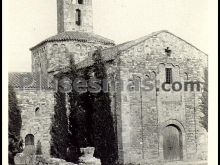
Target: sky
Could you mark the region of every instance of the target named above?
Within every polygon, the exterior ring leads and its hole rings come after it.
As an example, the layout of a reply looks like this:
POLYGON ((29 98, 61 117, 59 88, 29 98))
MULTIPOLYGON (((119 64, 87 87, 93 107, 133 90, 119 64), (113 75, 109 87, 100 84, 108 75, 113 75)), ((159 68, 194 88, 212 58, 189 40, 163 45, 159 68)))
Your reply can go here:
MULTIPOLYGON (((209 54, 210 50, 208 46, 209 27, 208 6, 208 0, 93 0, 93 15, 94 33, 104 36, 115 41, 117 44, 142 37, 156 31, 163 30, 167 30, 187 41, 206 53, 209 54)), ((28 49, 41 41, 57 33, 57 19, 56 0, 8 0, 7 7, 7 14, 5 23, 7 24, 7 49, 9 72, 27 72, 31 71, 31 53, 28 49)))

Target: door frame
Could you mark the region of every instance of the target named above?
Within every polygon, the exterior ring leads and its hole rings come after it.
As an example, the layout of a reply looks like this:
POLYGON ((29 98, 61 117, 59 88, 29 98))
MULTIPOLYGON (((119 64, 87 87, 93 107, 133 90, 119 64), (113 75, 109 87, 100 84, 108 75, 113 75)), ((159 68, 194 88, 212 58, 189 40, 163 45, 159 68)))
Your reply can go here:
POLYGON ((186 149, 185 134, 185 130, 182 124, 177 120, 169 120, 165 122, 164 121, 161 125, 160 123, 159 130, 159 159, 165 161, 164 157, 163 146, 163 131, 166 127, 170 125, 172 126, 172 125, 179 129, 180 133, 182 136, 182 152, 181 157, 182 155, 181 161, 186 159, 186 149))

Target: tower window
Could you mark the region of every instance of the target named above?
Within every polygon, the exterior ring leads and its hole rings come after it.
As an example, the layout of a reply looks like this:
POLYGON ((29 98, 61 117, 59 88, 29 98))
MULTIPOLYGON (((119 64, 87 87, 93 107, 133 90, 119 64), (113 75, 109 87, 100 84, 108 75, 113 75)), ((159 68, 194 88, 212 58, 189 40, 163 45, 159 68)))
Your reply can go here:
POLYGON ((83 4, 83 0, 78 0, 78 4, 83 4))
POLYGON ((166 83, 171 84, 172 82, 172 69, 170 68, 166 68, 166 83))
POLYGON ((77 9, 76 12, 76 25, 80 26, 81 24, 81 10, 77 9))

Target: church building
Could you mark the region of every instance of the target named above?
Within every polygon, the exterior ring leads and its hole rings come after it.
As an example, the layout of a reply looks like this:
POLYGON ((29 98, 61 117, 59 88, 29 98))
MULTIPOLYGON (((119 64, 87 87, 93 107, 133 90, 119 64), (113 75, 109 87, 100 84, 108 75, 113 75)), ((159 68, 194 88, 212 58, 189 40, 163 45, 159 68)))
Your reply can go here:
POLYGON ((196 90, 196 82, 204 82, 204 78, 208 65, 208 56, 203 52, 191 44, 177 36, 165 30, 154 32, 138 39, 130 41, 117 45, 114 41, 93 33, 93 17, 92 0, 57 0, 57 34, 44 40, 30 48, 32 61, 32 72, 22 73, 9 73, 9 82, 15 89, 22 117, 22 124, 21 135, 26 145, 36 145, 39 140, 42 145, 42 151, 44 155, 50 155, 50 143, 51 137, 50 133, 51 123, 51 119, 54 113, 55 100, 54 96, 55 90, 47 85, 54 81, 56 75, 65 72, 71 57, 75 60, 78 71, 82 73, 85 68, 92 70, 93 62, 91 54, 97 49, 101 49, 101 54, 105 64, 109 81, 114 82, 119 82, 123 81, 123 90, 119 83, 110 84, 111 109, 116 129, 118 148, 118 161, 122 164, 142 164, 171 161, 190 161, 207 159, 207 133, 200 123, 202 90, 196 90), (126 90, 131 83, 136 81, 138 85, 134 85, 134 90, 126 90), (152 85, 150 90, 146 88, 145 80, 152 85), (193 85, 195 90, 190 90, 193 85), (43 81, 46 77, 48 81, 43 81))

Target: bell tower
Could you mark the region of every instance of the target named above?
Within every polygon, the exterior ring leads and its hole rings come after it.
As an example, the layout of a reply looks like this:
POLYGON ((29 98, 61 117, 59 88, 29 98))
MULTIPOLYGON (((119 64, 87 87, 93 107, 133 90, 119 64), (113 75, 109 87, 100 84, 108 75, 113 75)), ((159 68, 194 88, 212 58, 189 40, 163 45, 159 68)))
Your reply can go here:
POLYGON ((93 19, 92 0, 57 0, 57 25, 58 33, 60 33, 70 31, 88 32, 92 32, 93 30, 93 19))

